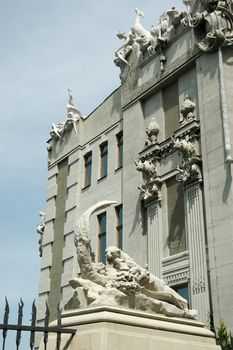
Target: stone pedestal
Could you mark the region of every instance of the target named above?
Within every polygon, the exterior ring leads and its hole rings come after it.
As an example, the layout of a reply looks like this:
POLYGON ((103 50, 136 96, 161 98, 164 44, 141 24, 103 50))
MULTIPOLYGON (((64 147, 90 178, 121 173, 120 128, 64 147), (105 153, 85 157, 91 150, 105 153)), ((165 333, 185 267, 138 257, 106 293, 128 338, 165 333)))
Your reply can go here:
MULTIPOLYGON (((62 340, 61 349, 78 350, 144 350, 142 349, 152 350, 156 349, 161 350, 215 350, 221 350, 216 344, 213 333, 206 329, 202 323, 185 319, 171 318, 160 315, 155 315, 131 310, 109 307, 97 307, 94 308, 70 312, 63 315, 62 320, 63 327, 77 328, 77 332, 72 340, 69 335, 62 335, 62 340)), ((48 350, 56 349, 56 336, 51 334, 49 338, 48 350)), ((41 345, 40 350, 44 347, 41 345)))

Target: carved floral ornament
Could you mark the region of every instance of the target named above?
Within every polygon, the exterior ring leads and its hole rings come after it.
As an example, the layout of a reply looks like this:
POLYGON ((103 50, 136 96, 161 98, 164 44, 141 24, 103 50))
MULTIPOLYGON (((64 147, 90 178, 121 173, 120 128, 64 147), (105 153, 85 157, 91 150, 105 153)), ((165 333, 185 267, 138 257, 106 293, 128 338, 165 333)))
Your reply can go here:
POLYGON ((195 119, 196 118, 195 111, 196 106, 194 102, 192 101, 191 97, 187 94, 185 94, 184 101, 182 105, 180 107, 180 117, 179 121, 181 124, 185 124, 195 119))
POLYGON ((143 182, 137 187, 140 191, 140 196, 142 200, 154 199, 155 200, 162 201, 161 193, 161 189, 163 181, 158 173, 158 168, 159 160, 167 154, 171 154, 176 150, 183 156, 182 164, 177 166, 178 173, 176 177, 177 181, 187 183, 193 181, 202 182, 201 159, 196 150, 194 140, 197 140, 199 127, 195 124, 189 123, 196 119, 195 110, 195 104, 187 94, 184 96, 184 101, 180 108, 180 120, 181 128, 189 122, 188 130, 179 137, 171 137, 171 142, 168 142, 166 147, 160 145, 158 141, 158 136, 160 129, 154 117, 152 118, 146 130, 147 137, 145 144, 145 150, 151 146, 155 146, 148 152, 146 156, 140 158, 138 162, 134 161, 137 170, 141 172, 143 182))
MULTIPOLYGON (((149 156, 148 159, 140 159, 138 162, 134 161, 137 170, 142 173, 143 184, 139 184, 138 188, 141 192, 140 195, 142 200, 146 200, 150 198, 153 198, 161 201, 161 190, 162 182, 161 178, 158 174, 157 165, 157 157, 149 156)), ((160 130, 159 126, 154 117, 153 117, 150 122, 146 130, 147 137, 145 143, 145 149, 151 146, 158 145, 158 135, 160 130)), ((157 146, 156 152, 159 152, 159 146, 157 146)))
POLYGON ((158 123, 157 123, 155 118, 153 117, 150 122, 146 130, 147 138, 145 144, 146 147, 148 147, 152 145, 158 144, 158 136, 160 129, 158 123))
POLYGON ((201 277, 202 278, 196 278, 192 284, 192 291, 193 295, 202 294, 206 292, 206 284, 205 279, 201 277))
POLYGON ((182 0, 188 7, 188 16, 183 22, 187 25, 193 28, 198 41, 198 45, 200 49, 204 51, 211 52, 217 50, 221 46, 226 46, 233 45, 233 4, 232 0, 219 1, 217 0, 182 0))

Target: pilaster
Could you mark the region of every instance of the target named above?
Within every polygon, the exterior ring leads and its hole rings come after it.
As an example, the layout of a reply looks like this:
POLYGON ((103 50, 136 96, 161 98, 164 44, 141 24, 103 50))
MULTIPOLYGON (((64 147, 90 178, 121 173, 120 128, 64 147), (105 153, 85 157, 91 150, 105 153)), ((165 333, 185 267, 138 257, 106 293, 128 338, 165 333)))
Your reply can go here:
POLYGON ((197 309, 199 313, 199 318, 201 321, 206 323, 208 317, 208 313, 210 308, 209 303, 209 292, 208 285, 207 268, 205 236, 203 217, 203 209, 201 188, 199 183, 194 183, 194 184, 187 186, 185 190, 186 216, 186 223, 189 249, 190 271, 191 294, 192 308, 197 309))
POLYGON ((161 264, 161 255, 162 251, 161 242, 161 205, 159 201, 156 201, 151 204, 147 207, 147 211, 148 215, 147 216, 148 238, 148 267, 150 272, 155 275, 161 278, 162 277, 161 264))

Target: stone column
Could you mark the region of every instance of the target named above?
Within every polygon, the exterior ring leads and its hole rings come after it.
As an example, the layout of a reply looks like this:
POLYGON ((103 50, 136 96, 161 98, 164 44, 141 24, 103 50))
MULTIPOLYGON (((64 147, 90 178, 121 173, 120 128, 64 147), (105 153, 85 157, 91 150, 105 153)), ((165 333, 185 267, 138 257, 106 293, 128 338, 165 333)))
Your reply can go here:
POLYGON ((186 217, 187 235, 188 239, 190 267, 191 297, 192 308, 197 309, 199 316, 199 320, 206 323, 207 321, 209 309, 209 292, 208 287, 207 266, 206 253, 205 232, 203 218, 203 208, 201 188, 199 182, 185 188, 186 217))
POLYGON ((160 207, 161 205, 158 200, 157 202, 154 202, 147 207, 147 216, 148 238, 148 267, 150 272, 156 276, 162 278, 161 259, 162 250, 161 243, 160 233, 161 229, 161 224, 160 220, 161 216, 161 209, 160 207))

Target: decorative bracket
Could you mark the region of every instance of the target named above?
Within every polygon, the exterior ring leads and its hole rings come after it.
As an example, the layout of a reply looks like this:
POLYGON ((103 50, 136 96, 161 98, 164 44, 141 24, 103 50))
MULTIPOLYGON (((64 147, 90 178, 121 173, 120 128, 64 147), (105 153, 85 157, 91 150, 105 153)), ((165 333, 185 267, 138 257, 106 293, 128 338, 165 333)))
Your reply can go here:
POLYGON ((188 135, 183 139, 176 138, 175 140, 172 136, 173 146, 173 148, 179 152, 183 156, 183 160, 182 165, 177 167, 177 169, 179 172, 176 177, 177 181, 186 183, 187 182, 194 180, 198 180, 198 182, 202 182, 202 174, 200 166, 201 162, 201 158, 200 157, 197 153, 194 145, 190 140, 188 135))
POLYGON ((73 127, 76 134, 77 134, 77 130, 76 126, 78 122, 84 116, 82 116, 80 111, 76 108, 73 101, 72 90, 68 88, 68 97, 67 112, 66 119, 64 122, 60 122, 56 124, 52 122, 52 127, 51 136, 55 141, 59 140, 64 141, 64 136, 67 130, 68 130, 73 127))
POLYGON ((136 169, 141 172, 142 172, 143 184, 138 185, 138 188, 141 192, 141 199, 146 200, 153 197, 159 201, 163 200, 162 199, 161 194, 161 190, 162 182, 161 178, 158 174, 157 165, 153 160, 139 160, 138 164, 135 161, 136 169))

